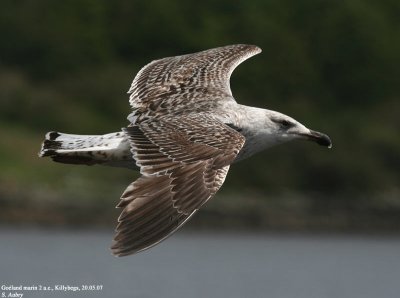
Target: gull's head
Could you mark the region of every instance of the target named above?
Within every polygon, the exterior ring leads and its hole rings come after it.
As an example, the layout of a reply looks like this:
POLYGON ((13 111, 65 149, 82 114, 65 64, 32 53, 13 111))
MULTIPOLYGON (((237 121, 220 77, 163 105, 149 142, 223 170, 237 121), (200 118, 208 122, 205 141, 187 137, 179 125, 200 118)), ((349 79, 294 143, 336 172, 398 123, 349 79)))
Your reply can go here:
POLYGON ((309 129, 305 126, 299 122, 292 118, 288 116, 278 112, 266 110, 267 116, 265 119, 265 130, 274 136, 276 143, 279 143, 297 139, 301 139, 305 140, 312 141, 320 145, 330 148, 332 147, 332 143, 330 138, 326 134, 316 131, 309 129))

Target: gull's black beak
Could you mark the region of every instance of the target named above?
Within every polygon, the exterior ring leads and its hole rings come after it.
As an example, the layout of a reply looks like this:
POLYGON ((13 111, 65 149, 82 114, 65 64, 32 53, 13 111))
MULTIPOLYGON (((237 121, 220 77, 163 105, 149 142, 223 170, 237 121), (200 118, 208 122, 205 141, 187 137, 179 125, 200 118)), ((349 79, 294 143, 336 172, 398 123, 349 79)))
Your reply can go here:
POLYGON ((300 134, 305 137, 309 140, 313 141, 320 145, 330 148, 332 147, 332 142, 328 135, 321 133, 316 131, 310 130, 310 132, 305 134, 300 134))

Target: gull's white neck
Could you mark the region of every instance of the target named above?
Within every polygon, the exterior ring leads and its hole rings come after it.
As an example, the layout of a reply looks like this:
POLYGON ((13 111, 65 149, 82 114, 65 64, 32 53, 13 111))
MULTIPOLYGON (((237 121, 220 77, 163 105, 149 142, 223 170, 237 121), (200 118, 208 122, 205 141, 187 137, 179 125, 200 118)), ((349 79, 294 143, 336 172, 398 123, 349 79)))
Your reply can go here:
POLYGON ((235 103, 225 107, 224 106, 225 111, 224 115, 225 115, 224 119, 225 123, 231 123, 239 129, 240 133, 244 135, 246 139, 246 143, 239 154, 237 160, 242 160, 258 152, 283 142, 282 139, 277 138, 271 127, 269 125, 268 114, 274 112, 265 109, 247 106, 235 103))
POLYGON ((282 143, 282 141, 276 138, 270 127, 268 126, 267 117, 268 110, 260 108, 246 106, 244 105, 238 105, 238 127, 241 129, 241 133, 246 137, 246 142, 239 155, 237 159, 238 160, 244 159, 251 156, 256 153, 264 150, 275 145, 282 143))

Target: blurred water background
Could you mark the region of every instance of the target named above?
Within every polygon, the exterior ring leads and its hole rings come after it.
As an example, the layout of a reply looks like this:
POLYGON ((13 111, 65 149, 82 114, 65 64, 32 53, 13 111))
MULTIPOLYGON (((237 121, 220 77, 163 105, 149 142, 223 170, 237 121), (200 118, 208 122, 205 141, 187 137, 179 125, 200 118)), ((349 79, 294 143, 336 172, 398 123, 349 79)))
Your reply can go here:
POLYGON ((33 229, 23 230, 2 228, 0 236, 8 240, 0 246, 0 279, 3 284, 51 287, 55 291, 19 291, 32 298, 51 297, 156 297, 174 298, 178 297, 199 298, 203 297, 304 298, 398 298, 400 290, 399 278, 400 272, 400 237, 386 236, 360 236, 259 233, 235 233, 217 232, 199 233, 179 232, 173 237, 150 250, 131 257, 123 258, 112 257, 107 247, 110 242, 111 231, 89 230, 77 230, 33 229), (101 290, 75 292, 55 290, 57 286, 83 287, 83 285, 102 286, 101 290))
POLYGON ((110 283, 126 294, 129 273, 145 293, 144 277, 136 270, 139 265, 148 282, 152 277, 178 287, 177 296, 200 297, 197 293, 205 290, 195 270, 191 279, 180 266, 200 265, 206 286, 233 293, 230 297, 256 297, 269 290, 272 297, 356 297, 363 284, 367 290, 362 293, 383 293, 369 297, 389 297, 397 287, 393 279, 400 273, 396 262, 400 227, 400 121, 398 115, 400 108, 400 2, 393 0, 355 0, 347 1, 303 0, 189 1, 75 0, 61 1, 4 0, 0 12, 0 224, 5 228, 1 231, 0 260, 14 269, 2 272, 1 280, 18 281, 18 276, 28 278, 38 267, 34 258, 46 263, 50 271, 42 274, 43 282, 52 279, 53 262, 57 257, 82 266, 62 276, 71 280, 90 278, 110 283), (310 127, 328 134, 335 143, 332 150, 301 141, 279 146, 233 166, 221 191, 185 227, 190 233, 169 240, 154 252, 123 259, 111 258, 106 250, 112 233, 92 233, 93 229, 109 229, 114 226, 119 212, 114 209, 122 190, 139 175, 126 169, 62 165, 37 157, 44 134, 50 130, 81 134, 100 134, 116 131, 128 124, 126 117, 130 111, 126 92, 137 71, 151 60, 236 43, 247 43, 259 45, 264 52, 241 65, 233 74, 231 84, 234 96, 240 103, 279 111, 289 115, 310 127), (65 249, 77 241, 82 246, 86 241, 93 242, 97 262, 106 268, 112 268, 113 275, 97 275, 101 270, 95 267, 86 272, 84 265, 95 266, 88 248, 65 249), (41 227, 89 229, 82 234, 40 231, 41 227), (158 273, 146 267, 173 260, 177 262, 158 273), (316 238, 253 236, 270 234, 321 235, 316 238), (9 260, 31 262, 24 276, 20 265, 12 267, 9 260), (219 263, 217 275, 207 275, 207 264, 219 263), (235 271, 235 285, 227 286, 228 278, 224 270, 235 271), (246 271, 245 257, 249 257, 256 268, 254 273, 246 271), (235 290, 241 279, 253 295, 235 290), (45 255, 30 255, 42 241, 45 255), (206 232, 215 229, 232 233, 221 237, 206 232), (174 250, 183 245, 189 248, 175 257, 174 250), (277 277, 267 284, 261 276, 277 277), (238 245, 249 237, 250 247, 238 245), (299 292, 298 296, 285 292, 287 282, 290 291, 299 292), (354 289, 339 292, 344 284, 354 289), (296 255, 294 251, 297 246, 305 254, 296 255), (235 256, 231 261, 225 254, 231 251, 235 256), (325 248, 314 254, 314 245, 325 248), (330 274, 330 263, 336 269, 330 274), (227 240, 228 248, 220 248, 227 240), (124 283, 117 283, 120 274, 124 283), (374 266, 381 268, 373 274, 374 266))

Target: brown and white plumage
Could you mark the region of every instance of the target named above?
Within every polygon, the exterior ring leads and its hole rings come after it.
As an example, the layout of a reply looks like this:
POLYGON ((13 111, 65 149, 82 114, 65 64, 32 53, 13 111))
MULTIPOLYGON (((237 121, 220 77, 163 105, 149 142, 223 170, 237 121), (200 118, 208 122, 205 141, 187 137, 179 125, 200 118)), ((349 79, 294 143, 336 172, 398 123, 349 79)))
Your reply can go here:
POLYGON ((139 121, 147 117, 159 117, 166 114, 173 115, 205 111, 213 113, 213 104, 217 107, 217 101, 234 101, 230 87, 230 77, 234 69, 243 61, 261 52, 260 48, 250 45, 232 45, 191 54, 155 60, 141 69, 133 81, 130 90, 130 103, 134 111, 129 119, 134 122, 139 121))
POLYGON ((101 164, 140 169, 141 176, 127 187, 117 207, 122 208, 112 248, 114 254, 120 256, 136 253, 155 245, 170 235, 186 222, 195 212, 215 194, 222 185, 231 164, 273 145, 295 139, 306 139, 313 140, 322 145, 331 146, 331 141, 326 135, 310 130, 292 118, 277 112, 237 104, 232 95, 229 82, 232 72, 240 63, 261 51, 258 47, 250 45, 233 45, 181 56, 170 57, 154 61, 142 68, 136 76, 129 91, 131 104, 133 111, 128 117, 130 125, 121 132, 99 136, 86 136, 68 135, 54 132, 47 134, 39 156, 49 156, 54 160, 59 162, 81 164, 101 164))
POLYGON ((133 156, 141 170, 142 176, 130 185, 121 197, 121 201, 118 207, 124 208, 119 219, 113 251, 117 255, 123 255, 142 250, 159 242, 177 229, 209 199, 213 196, 222 185, 230 165, 233 162, 245 141, 242 135, 218 121, 206 115, 185 115, 178 118, 174 117, 166 117, 159 119, 145 122, 140 125, 129 127, 125 130, 130 139, 133 156))

